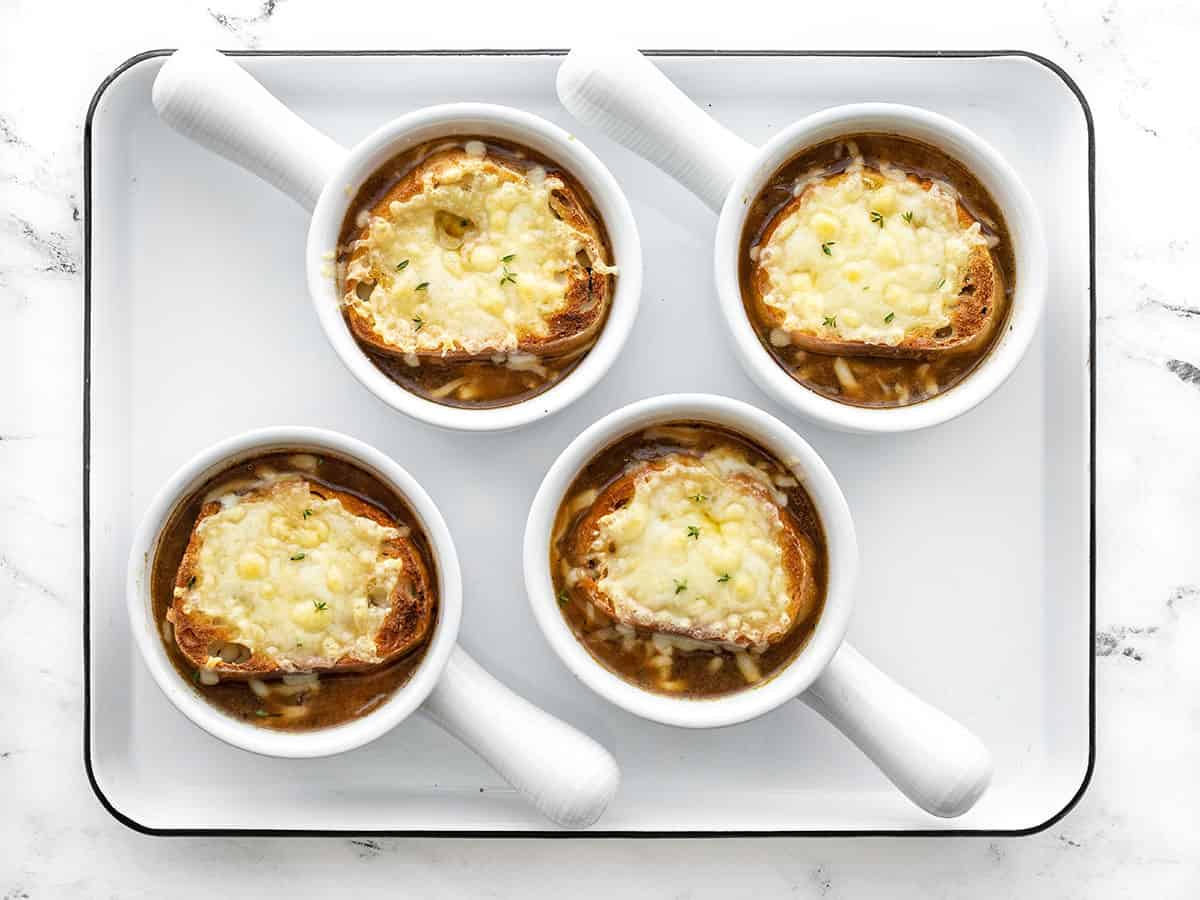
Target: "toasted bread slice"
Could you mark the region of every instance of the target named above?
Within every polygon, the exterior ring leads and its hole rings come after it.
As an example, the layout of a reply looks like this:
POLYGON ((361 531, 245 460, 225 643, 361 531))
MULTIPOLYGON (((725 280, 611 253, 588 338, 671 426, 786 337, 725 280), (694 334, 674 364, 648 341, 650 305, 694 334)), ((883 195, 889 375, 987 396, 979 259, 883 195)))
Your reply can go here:
POLYGON ((194 665, 233 680, 308 672, 360 671, 383 666, 420 645, 432 627, 435 599, 428 569, 404 528, 376 507, 354 496, 301 478, 284 478, 268 485, 205 503, 194 526, 177 574, 173 602, 167 614, 180 650, 194 665))
POLYGON ((815 547, 781 505, 784 501, 765 474, 735 452, 719 448, 699 455, 677 452, 637 464, 604 489, 577 522, 567 541, 572 569, 567 581, 607 614, 624 624, 734 647, 764 647, 782 638, 795 623, 807 617, 820 602, 814 570, 815 547))
POLYGON ((609 263, 602 231, 570 184, 538 167, 526 171, 503 159, 461 149, 437 151, 412 170, 373 207, 353 247, 345 275, 344 311, 354 335, 373 349, 387 354, 457 360, 492 358, 500 354, 560 355, 592 340, 606 320, 615 269, 609 263))
POLYGON ((1003 316, 1005 295, 1001 276, 981 227, 947 186, 890 169, 874 170, 859 163, 839 174, 809 179, 764 229, 753 263, 752 290, 757 314, 772 329, 772 342, 830 355, 923 358, 942 353, 970 352, 985 346, 1003 316))

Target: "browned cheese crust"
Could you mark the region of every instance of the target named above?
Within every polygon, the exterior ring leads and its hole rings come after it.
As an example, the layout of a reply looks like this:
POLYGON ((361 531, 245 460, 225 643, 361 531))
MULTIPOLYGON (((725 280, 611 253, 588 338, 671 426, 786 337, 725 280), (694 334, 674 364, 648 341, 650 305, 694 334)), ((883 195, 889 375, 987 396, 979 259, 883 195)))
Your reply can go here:
MULTIPOLYGON (((186 658, 198 668, 208 668, 227 680, 272 677, 304 671, 337 672, 358 672, 381 668, 409 652, 423 641, 431 628, 435 609, 435 600, 428 570, 421 555, 407 538, 397 537, 386 542, 381 555, 385 558, 401 558, 403 570, 390 596, 391 608, 375 637, 379 661, 364 660, 348 653, 331 663, 314 656, 311 665, 302 669, 283 669, 275 659, 260 651, 253 651, 249 658, 236 662, 221 660, 210 667, 210 650, 232 641, 232 633, 226 625, 198 611, 183 612, 184 597, 174 596, 166 618, 172 624, 177 645, 186 658)), ((199 555, 203 542, 198 529, 204 519, 220 511, 221 503, 211 500, 203 506, 194 525, 175 580, 176 591, 186 591, 193 578, 197 576, 199 555)), ((380 509, 351 494, 309 481, 310 494, 324 500, 336 499, 354 516, 368 518, 385 527, 400 528, 399 524, 380 509)), ((274 486, 247 491, 242 497, 249 500, 269 496, 274 486)))
MULTIPOLYGON (((587 248, 585 256, 569 272, 564 306, 547 320, 548 334, 538 335, 521 332, 518 337, 518 351, 541 357, 562 355, 593 340, 605 321, 613 288, 613 276, 596 272, 592 267, 595 262, 608 264, 602 230, 569 184, 553 193, 550 205, 559 218, 580 232, 587 248)), ((387 217, 389 204, 396 201, 405 202, 422 191, 426 173, 432 173, 436 187, 439 173, 470 158, 462 149, 450 149, 435 153, 415 167, 371 208, 371 217, 387 217)), ((408 352, 391 344, 375 328, 373 322, 352 306, 345 305, 344 312, 352 332, 359 340, 378 352, 394 356, 406 356, 408 352)), ((490 358, 496 351, 489 349, 475 355, 457 348, 443 351, 417 350, 415 356, 455 361, 490 358)), ((484 164, 508 182, 525 180, 524 173, 499 159, 488 157, 484 164)), ((349 258, 352 263, 368 252, 365 242, 370 227, 365 225, 358 235, 359 244, 349 258)), ((344 295, 354 297, 360 279, 347 276, 344 295)))
MULTIPOLYGON (((664 469, 665 461, 656 460, 633 466, 606 487, 583 515, 579 517, 567 541, 570 564, 585 572, 576 585, 594 605, 611 617, 627 625, 701 640, 745 647, 751 645, 747 637, 728 635, 718 627, 695 626, 683 629, 646 619, 626 619, 598 584, 607 573, 606 549, 592 550, 600 529, 600 519, 629 503, 635 494, 637 477, 648 469, 664 469)), ((790 516, 781 510, 779 517, 781 523, 780 548, 788 585, 790 626, 770 631, 766 643, 773 644, 782 638, 794 624, 807 618, 819 605, 820 599, 814 564, 816 549, 810 537, 802 532, 790 516)), ((749 476, 734 474, 727 479, 759 503, 775 505, 775 501, 764 486, 749 476)))
MULTIPOLYGON (((1005 295, 1000 271, 987 247, 976 247, 971 250, 958 303, 951 313, 951 334, 940 337, 931 329, 919 329, 908 335, 897 345, 852 341, 838 341, 799 331, 790 332, 793 346, 825 355, 908 358, 922 359, 944 353, 972 352, 986 345, 1003 316, 1005 295)), ((763 297, 769 289, 769 276, 762 266, 754 265, 751 291, 758 316, 773 327, 779 327, 783 320, 781 313, 764 302, 763 297)), ((807 189, 777 212, 761 236, 760 243, 766 245, 777 227, 806 199, 807 189)), ((962 228, 968 228, 977 221, 959 202, 956 209, 962 228)), ((931 180, 909 175, 909 180, 928 190, 934 185, 931 180)), ((825 184, 833 184, 846 176, 838 175, 825 180, 825 184)))

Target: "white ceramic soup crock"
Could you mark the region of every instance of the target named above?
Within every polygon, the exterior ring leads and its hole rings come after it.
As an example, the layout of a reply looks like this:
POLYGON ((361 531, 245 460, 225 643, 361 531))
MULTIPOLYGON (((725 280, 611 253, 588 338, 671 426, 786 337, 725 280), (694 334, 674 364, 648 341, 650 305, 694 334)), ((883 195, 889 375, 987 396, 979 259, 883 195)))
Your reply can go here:
POLYGON ((500 431, 512 429, 559 411, 581 397, 602 378, 617 357, 634 324, 641 291, 642 264, 640 242, 631 209, 618 184, 603 163, 579 141, 555 124, 519 109, 480 103, 455 103, 419 109, 389 121, 348 151, 300 119, 235 63, 213 49, 185 49, 172 54, 156 78, 152 98, 160 117, 175 129, 265 179, 313 213, 303 256, 309 292, 325 335, 344 364, 365 387, 394 409, 435 426, 462 431, 500 431), (609 315, 596 342, 584 359, 554 386, 527 400, 501 407, 482 409, 456 408, 422 398, 389 379, 358 346, 346 324, 329 255, 336 249, 343 217, 358 187, 390 158, 407 149, 430 140, 456 135, 484 135, 518 142, 561 164, 587 189, 606 228, 618 273, 609 315))
POLYGON ((587 827, 599 817, 617 790, 620 775, 613 757, 592 739, 530 704, 496 680, 456 645, 462 612, 462 586, 458 557, 449 530, 432 499, 408 472, 379 450, 337 432, 305 427, 271 427, 240 434, 207 448, 185 463, 158 492, 142 519, 131 548, 127 574, 127 609, 135 641, 157 685, 183 714, 210 734, 236 747, 269 756, 296 758, 320 757, 349 751, 382 736, 419 708, 473 750, 548 817, 564 827, 587 827), (164 646, 161 625, 153 616, 150 576, 160 535, 177 506, 208 479, 249 458, 285 449, 337 457, 365 470, 406 500, 419 520, 432 547, 437 571, 438 619, 424 658, 404 685, 368 715, 334 727, 306 732, 276 731, 234 719, 203 699, 199 691, 174 668, 164 646))
POLYGON ((921 108, 885 103, 861 103, 822 110, 783 128, 761 147, 755 147, 714 121, 639 53, 629 48, 601 47, 572 49, 558 72, 557 87, 560 100, 579 120, 596 127, 662 168, 719 213, 713 260, 718 297, 739 359, 750 377, 776 401, 822 425, 849 432, 890 433, 920 429, 947 421, 972 409, 1004 383, 1027 351, 1042 315, 1047 287, 1047 249, 1039 212, 1015 171, 996 150, 972 131, 945 117, 921 108), (762 345, 745 311, 738 276, 738 257, 745 218, 752 202, 773 174, 804 149, 837 137, 872 132, 909 137, 937 147, 966 166, 987 189, 1003 213, 1012 239, 1015 262, 1015 289, 1008 318, 995 345, 972 373, 945 393, 903 408, 863 408, 840 403, 806 388, 787 373, 762 345))
POLYGON ((992 771, 991 755, 979 739, 960 724, 898 685, 843 641, 853 608, 858 556, 855 531, 847 503, 831 472, 807 442, 777 419, 741 401, 703 393, 652 397, 610 413, 578 436, 555 461, 538 490, 528 517, 524 541, 524 569, 528 596, 537 621, 553 649, 576 677, 609 701, 643 718, 678 727, 705 728, 733 725, 760 716, 797 697, 821 714, 861 749, 908 798, 935 816, 954 817, 967 812, 987 787, 992 771), (556 512, 575 477, 600 451, 625 436, 655 424, 682 420, 719 424, 757 441, 791 469, 811 497, 822 522, 828 549, 828 582, 823 611, 811 638, 793 660, 769 680, 741 691, 713 698, 693 698, 652 693, 620 677, 598 662, 575 637, 559 607, 548 562, 556 512))

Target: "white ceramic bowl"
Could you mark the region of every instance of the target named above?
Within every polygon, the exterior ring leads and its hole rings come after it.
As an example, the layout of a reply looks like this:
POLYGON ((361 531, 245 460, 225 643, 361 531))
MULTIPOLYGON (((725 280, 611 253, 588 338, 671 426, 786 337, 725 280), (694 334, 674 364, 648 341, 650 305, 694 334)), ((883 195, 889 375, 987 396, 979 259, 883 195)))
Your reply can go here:
POLYGON ((577 437, 556 460, 545 477, 531 507, 525 533, 524 558, 526 585, 537 621, 556 652, 580 680, 608 700, 637 715, 666 724, 697 728, 729 725, 752 719, 801 694, 830 662, 845 637, 852 609, 858 554, 854 527, 846 501, 831 472, 809 444, 777 419, 742 402, 713 395, 666 395, 635 403, 604 417, 577 437), (808 644, 792 665, 758 688, 700 701, 690 701, 645 691, 600 665, 575 637, 559 608, 548 565, 550 538, 558 506, 576 475, 604 448, 627 435, 659 422, 693 420, 723 425, 754 440, 790 465, 818 508, 826 536, 829 564, 828 590, 822 615, 808 644))
POLYGON ((411 714, 431 692, 454 647, 462 615, 462 591, 460 570, 455 546, 445 522, 430 497, 406 471, 381 452, 361 442, 332 431, 300 427, 264 429, 237 435, 203 450, 183 465, 157 493, 135 534, 128 565, 127 592, 130 620, 135 640, 157 684, 176 707, 200 727, 229 744, 261 754, 283 757, 317 757, 348 751, 379 737, 411 714), (282 450, 335 456, 367 471, 406 500, 421 523, 435 556, 437 574, 438 620, 426 655, 407 683, 369 715, 331 728, 305 732, 289 732, 260 727, 232 718, 208 702, 174 668, 163 645, 160 623, 153 620, 150 575, 160 535, 177 506, 210 478, 250 458, 282 450))
POLYGON ((816 709, 860 747, 909 798, 937 816, 958 816, 970 808, 990 782, 991 755, 971 732, 889 679, 844 642, 853 606, 858 557, 854 526, 848 506, 832 473, 810 445, 779 420, 741 401, 702 393, 655 397, 626 406, 602 418, 572 441, 550 468, 535 497, 527 521, 523 551, 526 588, 535 618, 551 646, 574 676, 613 704, 644 718, 678 727, 703 728, 733 725, 762 715, 797 697, 816 709), (600 451, 626 436, 654 424, 695 420, 724 426, 753 439, 789 467, 811 497, 823 525, 828 555, 828 579, 823 611, 811 638, 791 662, 767 681, 738 692, 710 698, 656 694, 626 680, 599 663, 576 638, 559 608, 548 562, 556 513, 572 481, 600 451))
POLYGON ((156 494, 135 533, 127 568, 127 610, 135 643, 155 682, 175 707, 199 727, 232 746, 268 756, 292 758, 320 757, 349 751, 380 737, 420 708, 474 750, 551 819, 567 827, 584 827, 597 819, 617 789, 619 774, 613 757, 591 739, 533 706, 496 681, 455 645, 462 615, 462 585, 458 557, 449 531, 435 503, 408 472, 379 450, 337 432, 305 427, 271 427, 236 435, 204 450, 187 461, 156 494), (426 654, 407 681, 369 714, 337 726, 305 732, 276 731, 232 718, 211 704, 173 667, 153 612, 150 578, 160 537, 174 510, 208 479, 247 459, 282 450, 333 456, 364 469, 405 499, 418 519, 432 548, 437 576, 438 615, 426 654))
POLYGON ((390 407, 417 419, 443 428, 466 431, 501 431, 516 428, 557 412, 581 397, 603 377, 618 356, 635 322, 641 292, 642 262, 640 241, 630 206, 612 174, 586 146, 557 125, 520 109, 479 103, 457 103, 418 109, 388 122, 347 151, 297 117, 231 60, 213 50, 179 50, 165 63, 154 84, 153 99, 160 116, 173 127, 274 184, 313 213, 303 257, 309 291, 324 332, 343 363, 360 382, 390 407), (337 245, 343 217, 358 187, 387 160, 419 143, 456 135, 485 135, 522 143, 562 165, 584 186, 594 202, 607 231, 618 272, 608 317, 596 342, 584 359, 555 385, 534 397, 511 405, 487 409, 458 408, 432 402, 405 389, 380 371, 355 341, 343 317, 330 257, 337 245))
POLYGON ((563 104, 580 119, 603 130, 674 176, 719 213, 713 261, 719 299, 738 357, 750 377, 774 399, 817 423, 840 430, 861 433, 894 433, 930 427, 959 416, 983 401, 1011 375, 1030 345, 1044 310, 1048 273, 1046 242, 1039 212, 1016 172, 994 148, 971 130, 939 114, 915 107, 881 103, 852 104, 819 111, 782 129, 758 149, 713 121, 640 54, 627 48, 602 47, 574 49, 559 69, 558 92, 563 104), (974 371, 948 391, 909 407, 859 408, 819 395, 791 377, 762 345, 746 313, 737 273, 742 230, 751 203, 774 173, 804 149, 833 138, 866 132, 878 132, 914 138, 939 148, 974 172, 1002 211, 1012 239, 1015 263, 1015 288, 1002 334, 974 371))

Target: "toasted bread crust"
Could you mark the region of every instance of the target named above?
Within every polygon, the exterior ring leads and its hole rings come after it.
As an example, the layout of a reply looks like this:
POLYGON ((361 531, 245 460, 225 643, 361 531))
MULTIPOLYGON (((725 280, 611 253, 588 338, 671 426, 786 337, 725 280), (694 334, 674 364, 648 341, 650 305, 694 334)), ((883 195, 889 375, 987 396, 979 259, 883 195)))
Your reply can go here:
MULTIPOLYGON (((543 357, 562 355, 594 339, 606 319, 613 287, 613 276, 594 271, 591 266, 581 263, 570 270, 562 308, 546 321, 546 335, 519 333, 517 351, 543 357)), ((375 327, 372 321, 350 304, 344 304, 343 310, 350 329, 357 339, 379 353, 401 357, 412 354, 420 358, 460 361, 491 358, 498 348, 489 348, 475 354, 458 349, 409 351, 392 345, 375 327)), ((569 183, 552 194, 551 207, 559 217, 582 236, 591 262, 609 263, 601 226, 590 214, 569 183)), ((422 191, 425 176, 431 172, 436 182, 438 174, 470 158, 463 149, 448 149, 433 154, 415 167, 371 208, 371 217, 386 217, 391 202, 406 202, 422 191)), ((501 159, 489 157, 486 162, 508 180, 522 180, 526 175, 501 159)), ((349 257, 351 264, 368 252, 365 242, 369 225, 359 232, 360 244, 349 257)), ((353 298, 359 283, 358 278, 347 276, 344 295, 353 298)))
MULTIPOLYGON (((792 346, 824 355, 906 358, 927 358, 936 354, 970 352, 981 348, 989 341, 1003 315, 1004 289, 1000 271, 987 247, 976 247, 971 250, 959 300, 951 314, 951 334, 940 338, 934 331, 924 329, 905 336, 903 341, 895 345, 854 341, 838 341, 801 331, 790 331, 792 346)), ((757 315, 771 327, 780 327, 784 320, 781 312, 765 303, 763 299, 770 287, 768 274, 762 266, 756 266, 753 272, 751 293, 757 315)), ((771 238, 775 230, 805 199, 807 189, 777 212, 759 240, 764 246, 771 238)), ((966 229, 977 221, 959 202, 956 206, 960 224, 966 229)), ((909 179, 929 191, 933 186, 933 181, 910 175, 909 179)), ((831 183, 844 176, 838 175, 826 181, 831 183)))
MULTIPOLYGON (((197 667, 216 672, 225 680, 241 680, 272 677, 311 671, 326 672, 347 672, 366 671, 383 667, 412 650, 425 639, 433 624, 435 600, 428 570, 420 554, 408 538, 397 537, 385 542, 383 553, 384 558, 401 558, 404 568, 390 596, 391 608, 375 637, 379 660, 364 660, 348 654, 331 663, 314 656, 311 666, 287 668, 261 651, 253 651, 248 659, 238 662, 221 661, 211 666, 209 651, 213 645, 230 642, 234 636, 229 628, 196 611, 188 613, 183 610, 184 597, 178 596, 198 573, 199 555, 203 542, 198 530, 202 521, 221 510, 220 502, 212 501, 203 505, 192 530, 175 579, 176 592, 166 617, 172 625, 177 645, 186 658, 197 667)), ((398 528, 399 524, 378 508, 353 495, 318 483, 308 482, 312 494, 327 500, 336 499, 354 516, 369 518, 383 527, 398 528)), ((249 499, 267 496, 274 486, 247 491, 242 497, 249 499)))
MULTIPOLYGON (((655 620, 650 615, 626 618, 598 584, 606 572, 603 552, 594 552, 592 548, 600 529, 600 519, 631 502, 636 490, 638 477, 647 470, 665 468, 666 461, 657 459, 632 467, 602 490, 588 509, 576 522, 567 542, 570 564, 587 573, 576 582, 576 588, 584 592, 589 601, 611 617, 627 625, 742 648, 753 645, 749 639, 741 635, 732 635, 716 627, 697 626, 681 628, 655 620)), ((820 603, 819 589, 814 572, 815 547, 812 541, 785 512, 778 515, 782 526, 781 549, 782 562, 789 588, 788 625, 769 632, 766 643, 773 645, 820 603)), ((775 505, 774 499, 763 485, 749 476, 734 474, 728 478, 760 502, 775 505)))

